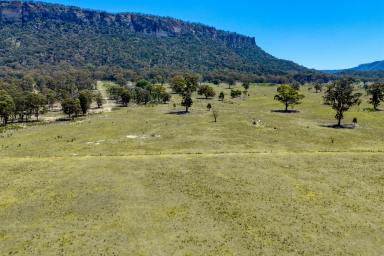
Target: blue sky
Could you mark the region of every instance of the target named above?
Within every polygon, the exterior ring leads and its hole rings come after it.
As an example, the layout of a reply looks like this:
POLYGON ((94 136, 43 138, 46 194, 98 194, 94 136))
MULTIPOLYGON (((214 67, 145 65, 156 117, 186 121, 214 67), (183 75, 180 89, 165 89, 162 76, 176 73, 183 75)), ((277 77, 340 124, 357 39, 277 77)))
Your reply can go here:
POLYGON ((49 0, 48 2, 59 3, 114 12, 136 12, 175 17, 184 20, 202 23, 226 30, 240 33, 255 37, 258 45, 276 57, 292 60, 307 67, 321 69, 336 69, 353 67, 359 64, 380 60, 384 60, 384 0, 262 0, 258 1, 244 0, 181 0, 177 1, 165 0, 127 0, 123 1, 113 0, 104 1, 98 0, 49 0))

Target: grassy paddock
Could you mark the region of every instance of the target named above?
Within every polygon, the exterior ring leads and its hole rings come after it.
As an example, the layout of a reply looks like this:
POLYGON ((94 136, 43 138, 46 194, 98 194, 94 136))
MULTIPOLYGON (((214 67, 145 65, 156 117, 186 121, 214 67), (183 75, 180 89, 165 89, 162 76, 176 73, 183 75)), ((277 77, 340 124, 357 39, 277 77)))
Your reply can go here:
POLYGON ((183 107, 170 105, 124 108, 72 122, 32 126, 1 134, 0 143, 0 255, 382 255, 384 251, 383 153, 384 147, 383 112, 371 113, 362 111, 369 105, 353 108, 345 120, 350 123, 355 116, 360 121, 357 129, 331 129, 323 126, 334 122, 332 110, 321 104, 321 95, 302 90, 306 97, 297 114, 285 114, 270 112, 283 107, 272 99, 277 87, 267 86, 252 87, 246 100, 230 100, 225 86, 216 90, 226 92, 227 97, 223 104, 216 100, 196 100, 190 115, 174 115, 183 107), (213 115, 204 108, 210 102, 220 113, 218 123, 213 123, 213 115), (261 120, 261 127, 255 127, 252 120, 261 120))

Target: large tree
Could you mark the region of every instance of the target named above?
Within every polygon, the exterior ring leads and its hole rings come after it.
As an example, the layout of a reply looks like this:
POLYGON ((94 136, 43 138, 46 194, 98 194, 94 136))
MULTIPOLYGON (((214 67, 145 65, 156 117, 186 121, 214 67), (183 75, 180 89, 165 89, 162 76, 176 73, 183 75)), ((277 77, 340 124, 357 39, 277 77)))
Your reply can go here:
POLYGON ((2 120, 3 125, 5 126, 8 124, 9 118, 9 117, 13 115, 15 111, 15 106, 14 102, 12 98, 8 93, 3 90, 0 90, 0 116, 2 120))
POLYGON ((281 86, 277 88, 277 95, 274 96, 275 100, 282 102, 285 106, 285 112, 288 112, 288 109, 291 105, 292 107, 296 105, 301 104, 301 102, 305 95, 299 94, 299 92, 290 85, 281 85, 281 86))
POLYGON ((338 127, 341 127, 341 122, 344 117, 344 113, 349 110, 353 106, 361 103, 360 97, 363 95, 361 93, 355 92, 354 85, 353 87, 354 80, 350 79, 342 79, 335 82, 328 86, 325 92, 324 100, 325 104, 330 105, 336 112, 335 118, 337 119, 338 123, 338 127))
POLYGON ((186 74, 188 75, 181 76, 177 76, 172 79, 172 81, 171 85, 174 91, 182 96, 182 100, 181 105, 185 107, 185 112, 188 113, 189 109, 192 105, 193 104, 192 95, 197 89, 198 87, 198 77, 194 75, 192 75, 186 74))
POLYGON ((384 84, 376 83, 375 84, 369 85, 367 89, 368 95, 371 95, 369 103, 373 105, 375 111, 378 111, 378 108, 383 100, 384 100, 384 84))

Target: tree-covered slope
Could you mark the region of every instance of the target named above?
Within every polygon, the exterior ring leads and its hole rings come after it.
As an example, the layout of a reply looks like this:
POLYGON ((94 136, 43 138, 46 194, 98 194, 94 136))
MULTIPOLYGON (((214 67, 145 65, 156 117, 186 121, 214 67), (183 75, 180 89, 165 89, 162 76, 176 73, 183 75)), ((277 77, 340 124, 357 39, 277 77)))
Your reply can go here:
POLYGON ((26 2, 0 1, 0 65, 14 67, 35 67, 41 65, 56 65, 64 63, 68 63, 74 66, 118 66, 128 69, 163 68, 175 70, 188 70, 200 72, 216 70, 230 70, 260 74, 278 74, 282 73, 306 71, 307 69, 292 62, 278 59, 268 54, 256 45, 255 39, 237 34, 218 30, 204 25, 185 22, 176 19, 129 13, 115 14, 51 4, 26 2))

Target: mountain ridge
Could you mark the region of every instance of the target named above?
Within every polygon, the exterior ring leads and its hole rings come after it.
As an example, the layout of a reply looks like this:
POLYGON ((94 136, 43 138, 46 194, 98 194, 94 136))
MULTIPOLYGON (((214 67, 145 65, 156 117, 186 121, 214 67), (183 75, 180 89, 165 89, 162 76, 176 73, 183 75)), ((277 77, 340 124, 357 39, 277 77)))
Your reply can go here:
POLYGON ((354 68, 353 68, 349 70, 360 71, 384 71, 384 60, 382 61, 377 61, 369 63, 363 64, 360 65, 354 68))
POLYGON ((236 42, 251 45, 256 45, 255 38, 233 32, 217 29, 211 26, 205 25, 200 23, 184 21, 170 17, 165 17, 153 15, 127 12, 111 13, 99 10, 85 9, 79 7, 41 2, 34 2, 4 1, 0 1, 0 21, 10 24, 11 23, 21 24, 42 18, 48 20, 63 20, 75 22, 81 22, 93 25, 102 24, 123 26, 127 26, 131 32, 138 32, 150 34, 154 34, 160 37, 165 36, 174 36, 178 34, 183 34, 192 29, 203 28, 206 33, 210 33, 214 39, 232 42, 234 47, 236 42), (151 22, 153 26, 141 26, 146 22, 151 22), (41 8, 42 6, 53 8, 52 10, 41 8), (165 19, 169 23, 164 23, 165 19))
POLYGON ((43 64, 56 65, 60 63, 68 63, 75 66, 91 64, 95 66, 112 65, 120 66, 124 68, 172 68, 176 70, 206 71, 211 70, 234 70, 242 72, 259 73, 280 73, 308 71, 308 69, 293 62, 276 58, 262 50, 256 43, 255 38, 233 32, 229 32, 198 23, 187 22, 167 17, 130 13, 111 13, 70 6, 40 2, 32 2, 0 1, 0 16, 1 32, 0 43, 4 50, 0 52, 0 65, 23 66, 29 67, 43 64))

